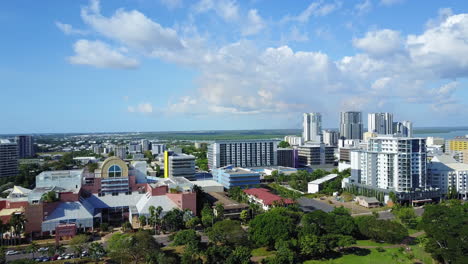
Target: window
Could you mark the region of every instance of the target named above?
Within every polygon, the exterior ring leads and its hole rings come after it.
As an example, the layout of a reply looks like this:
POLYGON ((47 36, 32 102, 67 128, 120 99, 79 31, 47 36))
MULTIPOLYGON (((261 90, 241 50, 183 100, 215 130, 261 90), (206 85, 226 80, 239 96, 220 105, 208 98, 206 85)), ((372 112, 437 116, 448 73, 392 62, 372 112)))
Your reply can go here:
POLYGON ((108 172, 108 176, 111 177, 122 177, 122 171, 120 167, 121 166, 116 165, 112 165, 109 169, 108 172))

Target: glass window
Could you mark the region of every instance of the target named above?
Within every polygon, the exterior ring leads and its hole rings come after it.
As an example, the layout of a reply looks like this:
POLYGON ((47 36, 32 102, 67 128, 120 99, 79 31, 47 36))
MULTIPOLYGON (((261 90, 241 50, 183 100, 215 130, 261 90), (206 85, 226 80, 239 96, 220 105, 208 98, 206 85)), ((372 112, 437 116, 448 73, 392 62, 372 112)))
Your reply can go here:
POLYGON ((108 172, 108 176, 111 177, 122 177, 122 171, 120 167, 121 166, 116 165, 112 165, 109 169, 108 172))

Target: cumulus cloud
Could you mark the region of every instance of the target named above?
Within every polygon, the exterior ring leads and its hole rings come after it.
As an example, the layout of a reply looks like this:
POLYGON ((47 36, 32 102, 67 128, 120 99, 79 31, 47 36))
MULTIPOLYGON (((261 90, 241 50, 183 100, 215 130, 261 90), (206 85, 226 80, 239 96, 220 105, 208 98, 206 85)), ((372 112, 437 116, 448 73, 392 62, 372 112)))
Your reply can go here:
MULTIPOLYGON (((450 83, 453 79, 466 78, 468 73, 468 58, 460 54, 468 54, 468 14, 448 15, 419 34, 404 35, 398 31, 390 29, 374 30, 366 33, 351 42, 360 52, 335 59, 323 52, 295 50, 286 44, 262 47, 256 42, 243 39, 231 43, 215 44, 195 32, 190 38, 182 33, 162 26, 138 11, 117 10, 111 17, 101 16, 98 4, 92 4, 84 9, 83 19, 99 35, 127 47, 130 52, 141 52, 142 56, 159 59, 196 70, 199 74, 195 80, 196 88, 163 106, 167 113, 202 116, 221 114, 275 116, 312 110, 335 114, 337 110, 366 110, 370 108, 406 104, 421 104, 433 111, 451 111, 467 104, 454 97, 461 84, 450 83), (144 26, 133 31, 133 24, 137 22, 144 26), (435 82, 447 84, 433 89, 435 82)), ((315 2, 310 11, 294 18, 297 22, 306 21, 311 17, 326 14, 330 8, 317 12, 324 2, 315 2)), ((200 12, 216 11, 219 2, 204 0, 197 3, 200 12)), ((289 27, 296 41, 305 39, 294 24, 289 27)), ((145 112, 138 106, 130 106, 128 110, 132 112, 145 112)), ((112 50, 123 56, 122 51, 112 50)), ((221 1, 227 3, 235 3, 231 1, 221 1)))
POLYGON ((136 68, 139 64, 137 60, 127 57, 117 50, 112 48, 108 45, 98 40, 96 41, 91 41, 82 39, 75 42, 74 47, 75 55, 68 58, 68 61, 73 64, 77 64, 88 65, 100 68, 110 68, 125 69, 136 68))
POLYGON ((379 56, 383 56, 387 55, 392 54, 401 50, 403 45, 403 41, 399 32, 393 30, 385 29, 383 30, 367 32, 363 38, 357 38, 353 39, 353 45, 358 48, 361 49, 369 54, 379 56))
POLYGON ((176 31, 170 28, 166 28, 150 19, 140 12, 135 10, 127 11, 123 9, 118 9, 110 18, 100 14, 99 1, 92 1, 92 5, 81 8, 81 16, 83 21, 91 27, 95 31, 110 39, 120 42, 122 44, 146 54, 149 54, 163 50, 176 50, 183 49, 184 45, 179 38, 176 31))
POLYGON ((242 31, 242 35, 246 36, 250 35, 254 35, 258 33, 265 27, 265 23, 262 18, 258 13, 259 12, 255 9, 251 9, 248 13, 247 18, 247 23, 244 27, 242 31))
POLYGON ((151 103, 141 103, 136 106, 128 106, 127 111, 133 113, 138 113, 149 114, 153 112, 153 107, 151 103))

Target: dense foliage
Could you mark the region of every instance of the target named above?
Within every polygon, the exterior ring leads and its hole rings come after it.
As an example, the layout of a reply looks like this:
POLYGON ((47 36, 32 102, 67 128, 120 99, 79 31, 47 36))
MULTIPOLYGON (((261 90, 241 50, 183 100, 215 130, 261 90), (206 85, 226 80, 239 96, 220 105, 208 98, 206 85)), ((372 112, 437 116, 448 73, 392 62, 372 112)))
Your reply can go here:
POLYGON ((468 203, 462 204, 458 200, 453 200, 443 204, 431 205, 426 206, 425 211, 422 218, 421 225, 427 236, 426 250, 431 253, 434 258, 439 261, 445 263, 451 263, 455 264, 468 263, 468 203))

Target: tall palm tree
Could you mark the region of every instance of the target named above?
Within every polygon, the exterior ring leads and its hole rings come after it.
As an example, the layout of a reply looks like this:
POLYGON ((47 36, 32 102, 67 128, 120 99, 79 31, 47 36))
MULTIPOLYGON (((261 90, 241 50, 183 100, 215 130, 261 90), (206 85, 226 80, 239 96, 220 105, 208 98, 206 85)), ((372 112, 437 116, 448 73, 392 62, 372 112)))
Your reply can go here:
POLYGON ((4 243, 3 244, 4 237, 4 233, 9 230, 10 230, 10 227, 8 223, 3 223, 1 220, 0 223, 0 245, 1 247, 4 243))
POLYGON ((16 239, 20 238, 21 234, 22 233, 23 233, 25 229, 25 225, 27 221, 27 220, 24 215, 25 214, 17 213, 13 213, 11 218, 10 219, 10 226, 12 227, 14 235, 15 235, 16 239))

